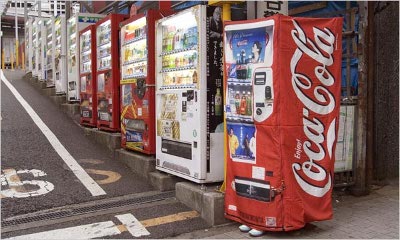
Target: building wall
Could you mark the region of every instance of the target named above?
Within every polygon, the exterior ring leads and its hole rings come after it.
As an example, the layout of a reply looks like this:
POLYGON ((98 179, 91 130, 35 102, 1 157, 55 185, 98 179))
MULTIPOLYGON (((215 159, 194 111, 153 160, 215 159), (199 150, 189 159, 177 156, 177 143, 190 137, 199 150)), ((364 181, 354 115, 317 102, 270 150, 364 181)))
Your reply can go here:
POLYGON ((374 174, 375 180, 382 180, 386 178, 399 176, 399 2, 376 2, 374 12, 375 61, 374 78, 374 94, 374 138, 375 144, 374 155, 374 174))

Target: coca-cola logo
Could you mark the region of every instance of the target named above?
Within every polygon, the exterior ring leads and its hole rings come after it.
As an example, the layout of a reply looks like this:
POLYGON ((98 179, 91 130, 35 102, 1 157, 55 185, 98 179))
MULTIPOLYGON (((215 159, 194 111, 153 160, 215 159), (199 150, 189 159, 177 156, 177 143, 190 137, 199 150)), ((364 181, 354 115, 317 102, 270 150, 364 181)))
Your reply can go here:
MULTIPOLYGON (((313 26, 314 41, 307 37, 305 33, 297 21, 293 20, 294 28, 290 33, 297 47, 293 55, 290 63, 292 87, 297 97, 303 105, 303 130, 307 139, 302 143, 297 139, 296 153, 294 155, 296 161, 301 160, 300 155, 303 151, 309 160, 302 162, 296 162, 292 164, 292 168, 296 181, 305 192, 316 197, 322 197, 329 191, 332 185, 331 174, 325 169, 321 163, 332 159, 332 154, 333 144, 336 138, 335 132, 336 118, 331 121, 325 135, 325 126, 323 122, 319 120, 318 115, 323 116, 331 113, 335 108, 337 103, 333 94, 329 89, 335 82, 335 78, 331 73, 329 68, 334 62, 333 53, 335 49, 336 37, 329 28, 320 29, 313 26), (308 76, 297 67, 303 56, 305 54, 316 62, 314 70, 314 75, 308 76), (312 111, 314 116, 309 116, 312 111), (329 158, 325 157, 328 152, 329 158)), ((308 60, 307 65, 311 62, 308 60)))

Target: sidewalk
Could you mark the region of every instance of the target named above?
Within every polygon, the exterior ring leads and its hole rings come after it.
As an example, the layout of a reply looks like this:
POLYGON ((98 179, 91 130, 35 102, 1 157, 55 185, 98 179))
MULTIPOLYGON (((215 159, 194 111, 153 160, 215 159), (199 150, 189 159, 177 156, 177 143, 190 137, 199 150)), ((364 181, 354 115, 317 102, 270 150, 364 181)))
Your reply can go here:
MULTIPOLYGON (((399 179, 392 179, 387 186, 372 186, 371 192, 368 196, 356 197, 342 193, 338 190, 334 191, 333 198, 334 216, 332 220, 307 224, 305 228, 291 232, 269 232, 256 239, 354 239, 399 239, 399 179)), ((241 233, 238 228, 239 223, 232 223, 226 225, 184 234, 174 237, 189 239, 194 238, 198 239, 202 238, 211 239, 243 239, 252 238, 246 233, 241 233)))

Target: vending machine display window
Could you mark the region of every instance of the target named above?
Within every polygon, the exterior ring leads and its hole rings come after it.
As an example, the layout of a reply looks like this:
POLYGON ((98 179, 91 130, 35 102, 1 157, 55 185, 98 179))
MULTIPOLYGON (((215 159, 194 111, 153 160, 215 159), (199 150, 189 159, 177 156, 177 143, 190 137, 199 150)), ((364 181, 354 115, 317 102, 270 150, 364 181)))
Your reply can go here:
POLYGON ((156 169, 199 183, 223 181, 223 148, 219 145, 223 140, 223 111, 222 76, 221 72, 222 66, 222 22, 219 14, 221 9, 219 7, 203 6, 199 5, 182 11, 171 16, 163 18, 156 23, 157 44, 156 49, 156 122, 157 129, 156 142, 156 169), (218 17, 219 24, 215 25, 214 15, 218 17), (218 30, 211 29, 216 26, 220 26, 218 30), (214 31, 220 31, 216 35, 214 31))
POLYGON ((54 80, 55 84, 56 94, 67 94, 67 64, 66 60, 67 50, 67 43, 66 20, 65 15, 59 15, 54 21, 54 36, 53 40, 54 48, 55 70, 54 75, 54 80))
POLYGON ((155 21, 170 14, 170 11, 148 10, 146 13, 134 15, 129 19, 121 23, 121 30, 120 34, 121 44, 121 82, 121 144, 123 148, 147 154, 155 154, 155 54, 155 21))
POLYGON ((105 16, 100 14, 86 13, 77 13, 67 20, 67 36, 68 34, 67 43, 67 49, 68 59, 67 63, 68 75, 68 85, 67 100, 71 102, 79 102, 80 98, 80 86, 81 84, 79 74, 80 59, 78 53, 80 52, 79 37, 80 39, 79 31, 90 25, 94 24, 105 16))
POLYGON ((97 100, 98 101, 97 108, 98 112, 97 125, 99 129, 112 132, 116 132, 120 131, 120 77, 121 73, 120 69, 119 36, 119 24, 128 17, 127 15, 115 14, 111 14, 96 23, 96 50, 97 58, 96 62, 97 100))

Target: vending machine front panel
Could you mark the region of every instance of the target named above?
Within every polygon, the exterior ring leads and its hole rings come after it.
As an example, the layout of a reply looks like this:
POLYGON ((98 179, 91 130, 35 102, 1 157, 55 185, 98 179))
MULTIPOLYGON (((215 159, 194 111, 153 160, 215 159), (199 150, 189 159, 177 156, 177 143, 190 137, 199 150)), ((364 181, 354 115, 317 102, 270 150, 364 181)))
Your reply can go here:
POLYGON ((97 127, 97 94, 96 67, 96 63, 97 59, 96 54, 96 29, 94 25, 91 25, 80 31, 80 55, 80 87, 81 91, 80 94, 81 118, 80 123, 85 126, 93 127, 97 127))
POLYGON ((117 132, 120 131, 120 76, 119 33, 119 23, 127 18, 127 15, 117 14, 111 14, 96 23, 96 33, 97 69, 97 75, 96 79, 97 83, 97 92, 98 102, 97 106, 98 110, 97 127, 102 130, 113 132, 117 132))
POLYGON ((223 177, 223 149, 218 147, 218 143, 223 142, 222 91, 222 76, 218 75, 222 67, 222 52, 221 47, 222 37, 222 21, 216 25, 212 17, 214 15, 218 17, 221 9, 216 7, 208 7, 199 5, 182 11, 174 15, 163 18, 156 22, 156 58, 156 122, 157 129, 156 142, 156 169, 199 183, 214 182, 222 181, 223 177), (215 27, 220 33, 211 31, 211 26, 215 27))
POLYGON ((55 30, 54 31, 54 36, 53 41, 55 45, 55 71, 54 78, 55 84, 56 94, 67 94, 67 61, 66 57, 67 53, 66 48, 67 43, 66 39, 67 35, 66 30, 66 20, 65 15, 60 15, 55 19, 54 26, 55 30))
POLYGON ((67 63, 68 71, 68 86, 67 101, 74 102, 78 102, 80 99, 80 80, 79 73, 80 59, 78 53, 80 52, 79 39, 79 31, 90 25, 95 23, 105 16, 100 14, 86 13, 77 13, 69 18, 67 22, 67 36, 68 34, 67 43, 67 49, 68 59, 67 63))
POLYGON ((145 14, 139 14, 121 23, 121 60, 121 82, 121 146, 126 149, 132 150, 148 154, 155 154, 155 89, 154 80, 155 76, 154 69, 155 62, 154 61, 154 21, 161 17, 160 13, 154 10, 150 10, 145 14))

